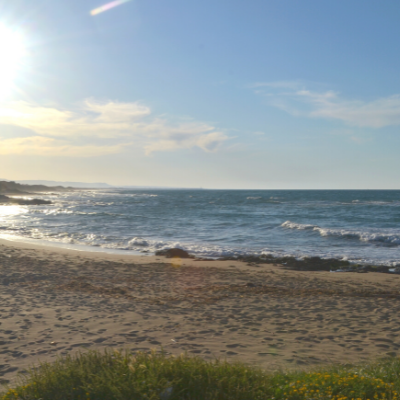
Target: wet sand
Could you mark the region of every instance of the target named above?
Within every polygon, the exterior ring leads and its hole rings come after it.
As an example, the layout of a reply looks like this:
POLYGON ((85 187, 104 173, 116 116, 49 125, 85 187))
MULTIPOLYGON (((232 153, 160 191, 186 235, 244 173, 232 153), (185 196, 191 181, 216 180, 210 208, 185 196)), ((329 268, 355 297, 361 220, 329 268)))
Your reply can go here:
POLYGON ((0 240, 0 381, 11 383, 29 367, 44 361, 52 361, 58 356, 89 349, 124 348, 132 352, 163 348, 166 353, 179 354, 186 351, 206 359, 223 358, 256 364, 268 369, 309 367, 320 364, 357 362, 400 353, 400 276, 375 273, 368 274, 290 271, 279 265, 251 264, 235 261, 219 261, 173 260, 155 256, 135 256, 84 252, 23 244, 0 240))

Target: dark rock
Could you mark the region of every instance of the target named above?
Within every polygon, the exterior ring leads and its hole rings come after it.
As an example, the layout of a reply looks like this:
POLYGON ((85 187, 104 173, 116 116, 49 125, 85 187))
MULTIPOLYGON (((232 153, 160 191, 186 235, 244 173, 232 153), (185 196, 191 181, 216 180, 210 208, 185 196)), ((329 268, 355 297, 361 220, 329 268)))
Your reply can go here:
POLYGON ((9 197, 4 195, 0 195, 0 204, 7 204, 28 205, 48 205, 53 203, 50 201, 38 199, 26 200, 28 199, 18 199, 9 197))
POLYGON ((347 261, 335 259, 322 259, 319 257, 307 257, 302 259, 298 259, 289 256, 283 257, 273 257, 269 255, 255 256, 243 256, 224 258, 219 259, 222 260, 237 260, 250 263, 254 266, 254 263, 259 264, 265 263, 274 264, 279 264, 288 269, 302 271, 327 271, 349 269, 349 272, 353 271, 351 264, 347 261))
POLYGON ((27 200, 19 199, 18 204, 23 205, 49 205, 53 203, 50 201, 38 199, 27 200))
POLYGON ((353 264, 346 260, 334 259, 323 259, 319 257, 307 257, 300 259, 288 256, 280 257, 274 257, 271 255, 262 255, 258 256, 252 255, 248 255, 244 256, 228 257, 219 258, 219 260, 232 260, 245 262, 252 266, 256 263, 257 264, 267 263, 282 267, 289 270, 306 271, 322 271, 363 273, 374 272, 392 274, 400 274, 400 264, 393 266, 382 266, 358 264, 353 264))
POLYGON ((181 249, 177 248, 173 248, 171 249, 158 251, 154 254, 161 256, 165 256, 167 258, 172 258, 176 257, 183 258, 190 258, 191 256, 185 251, 181 249))
POLYGON ((390 273, 389 267, 387 266, 380 266, 367 265, 360 267, 358 271, 356 272, 360 272, 361 269, 364 272, 375 272, 386 273, 390 273))
POLYGON ((4 195, 0 195, 0 203, 3 202, 7 202, 11 199, 10 198, 4 195))

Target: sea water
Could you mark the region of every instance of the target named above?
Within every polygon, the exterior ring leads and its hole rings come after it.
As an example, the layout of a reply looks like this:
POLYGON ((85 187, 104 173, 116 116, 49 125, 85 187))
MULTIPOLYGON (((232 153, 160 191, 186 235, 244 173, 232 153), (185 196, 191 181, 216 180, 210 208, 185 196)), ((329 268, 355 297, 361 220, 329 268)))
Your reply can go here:
POLYGON ((42 244, 57 244, 108 251, 113 250, 138 253, 152 254, 156 251, 177 246, 197 256, 212 257, 270 254, 276 256, 290 255, 297 257, 314 256, 343 259, 353 262, 394 266, 400 263, 400 191, 278 190, 138 190, 114 189, 110 190, 78 190, 66 193, 45 193, 34 197, 53 201, 53 205, 33 206, 22 206, 8 205, 0 206, 0 237, 7 238, 36 240, 42 244))

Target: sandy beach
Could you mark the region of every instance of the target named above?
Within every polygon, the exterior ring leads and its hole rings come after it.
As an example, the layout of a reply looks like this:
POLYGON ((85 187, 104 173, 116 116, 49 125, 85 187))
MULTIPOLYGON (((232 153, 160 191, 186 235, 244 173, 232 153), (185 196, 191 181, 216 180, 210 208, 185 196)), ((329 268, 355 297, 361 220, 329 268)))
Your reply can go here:
POLYGON ((0 378, 3 383, 13 383, 19 373, 23 373, 29 367, 72 352, 106 348, 126 349, 132 352, 163 348, 166 353, 179 354, 186 351, 206 359, 219 358, 244 361, 268 369, 308 367, 319 364, 356 362, 397 354, 400 346, 400 287, 400 276, 376 273, 350 273, 304 272, 287 270, 281 265, 251 264, 235 261, 199 261, 191 259, 173 260, 157 256, 137 256, 76 251, 0 240, 0 378))

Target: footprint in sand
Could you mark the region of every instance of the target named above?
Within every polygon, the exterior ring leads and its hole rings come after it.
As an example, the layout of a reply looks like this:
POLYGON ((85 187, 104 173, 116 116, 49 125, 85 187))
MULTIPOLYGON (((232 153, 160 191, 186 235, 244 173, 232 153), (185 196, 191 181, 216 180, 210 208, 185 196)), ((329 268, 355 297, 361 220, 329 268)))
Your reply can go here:
POLYGON ((92 341, 95 343, 101 343, 107 340, 107 338, 101 337, 97 338, 92 341))
POLYGON ((375 344, 376 347, 379 347, 385 349, 389 349, 390 347, 390 346, 385 344, 379 343, 375 344))
POLYGON ((229 344, 225 346, 228 348, 235 348, 240 347, 244 348, 247 347, 247 346, 236 343, 232 344, 229 344))
POLYGON ((393 341, 389 339, 385 338, 373 338, 370 340, 374 341, 387 343, 392 344, 393 344, 393 341))

